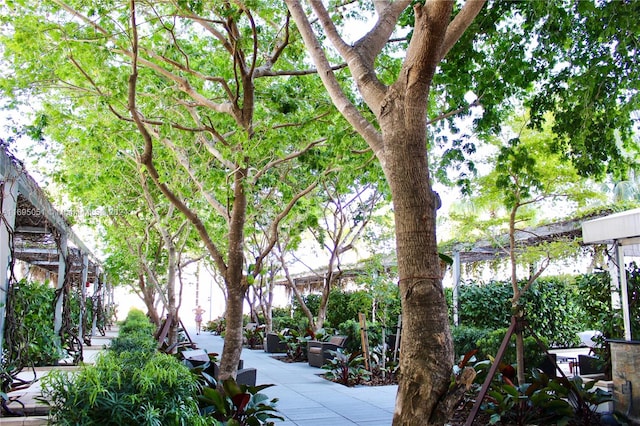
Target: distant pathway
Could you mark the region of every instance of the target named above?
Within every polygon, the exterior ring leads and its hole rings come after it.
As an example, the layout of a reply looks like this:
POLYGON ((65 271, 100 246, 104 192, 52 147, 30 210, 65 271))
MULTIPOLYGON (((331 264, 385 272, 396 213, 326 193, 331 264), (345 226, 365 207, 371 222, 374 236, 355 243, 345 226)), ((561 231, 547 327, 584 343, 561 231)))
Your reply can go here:
MULTIPOLYGON (((274 359, 272 355, 260 350, 250 350, 244 347, 241 357, 244 361, 244 367, 253 367, 257 369, 257 384, 275 384, 263 391, 270 398, 279 397, 277 407, 286 422, 276 422, 276 425, 291 426, 328 426, 358 425, 365 426, 391 426, 393 415, 397 386, 381 386, 377 387, 363 386, 351 388, 318 377, 324 370, 310 366, 306 363, 287 363, 274 359)), ((207 332, 196 335, 195 328, 187 330, 199 347, 211 352, 221 353, 224 342, 222 338, 207 332)))

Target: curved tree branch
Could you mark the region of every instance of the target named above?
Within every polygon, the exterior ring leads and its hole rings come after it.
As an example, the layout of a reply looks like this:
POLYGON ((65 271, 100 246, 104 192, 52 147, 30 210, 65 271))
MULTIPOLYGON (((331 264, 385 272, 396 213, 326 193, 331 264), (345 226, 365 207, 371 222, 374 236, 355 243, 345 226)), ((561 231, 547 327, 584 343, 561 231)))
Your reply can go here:
POLYGON ((318 39, 313 32, 311 25, 305 13, 299 0, 285 0, 291 14, 297 25, 312 58, 318 70, 319 75, 328 91, 334 103, 340 112, 345 118, 368 143, 378 158, 384 162, 384 147, 381 135, 375 127, 362 116, 362 115, 346 96, 339 84, 326 57, 318 39))

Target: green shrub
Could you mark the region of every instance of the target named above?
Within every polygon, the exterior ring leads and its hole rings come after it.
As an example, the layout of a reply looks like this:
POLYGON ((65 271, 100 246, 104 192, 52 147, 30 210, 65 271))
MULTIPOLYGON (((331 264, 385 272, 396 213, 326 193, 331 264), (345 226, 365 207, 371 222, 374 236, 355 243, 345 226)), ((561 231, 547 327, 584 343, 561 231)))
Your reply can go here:
POLYGON ((219 317, 215 319, 206 323, 203 329, 204 331, 208 331, 221 336, 224 336, 226 329, 226 319, 223 317, 219 317))
POLYGON ((156 340, 151 335, 140 332, 136 332, 117 336, 112 339, 108 349, 117 353, 127 352, 146 353, 150 354, 156 351, 158 345, 156 340))
POLYGON ((131 310, 121 326, 119 336, 113 339, 108 349, 97 357, 95 365, 84 366, 76 372, 53 371, 42 379, 42 398, 51 406, 50 417, 55 424, 66 425, 199 425, 214 424, 212 419, 206 419, 200 415, 197 400, 199 389, 198 378, 184 365, 172 356, 160 353, 156 349, 156 342, 151 334, 153 327, 142 311, 131 310))
POLYGON ((155 326, 151 323, 148 317, 141 311, 137 309, 131 309, 123 323, 120 327, 119 331, 119 335, 134 333, 141 333, 145 334, 152 335, 155 330, 155 326))
MULTIPOLYGON (((577 333, 584 328, 583 315, 578 303, 580 299, 576 288, 569 279, 561 277, 547 277, 538 279, 534 285, 524 293, 522 300, 529 324, 539 337, 543 337, 555 346, 571 346, 578 343, 577 333)), ((459 314, 460 324, 465 326, 495 330, 509 326, 511 314, 511 300, 513 293, 510 282, 501 282, 493 281, 486 284, 469 283, 460 287, 459 302, 459 314)))
POLYGON ((578 303, 580 297, 573 280, 565 277, 546 277, 540 279, 524 294, 525 312, 530 325, 537 335, 545 338, 551 346, 568 347, 576 346, 580 343, 577 333, 584 331, 585 327, 583 320, 583 315, 578 303))
POLYGON ((360 312, 370 314, 372 307, 372 298, 366 291, 344 291, 337 289, 333 289, 330 294, 327 309, 327 319, 328 323, 334 326, 349 320, 357 320, 360 312))
POLYGON ((614 310, 612 306, 611 291, 611 277, 607 271, 598 271, 593 273, 580 275, 576 278, 576 284, 578 291, 582 296, 579 300, 579 304, 584 312, 584 319, 585 329, 592 329, 599 330, 608 338, 621 338, 623 335, 623 323, 620 310, 614 310))
MULTIPOLYGON (((312 313, 317 313, 320 305, 321 295, 317 294, 310 294, 303 296, 303 300, 312 313)), ((293 320, 300 321, 308 321, 306 316, 302 310, 299 303, 298 303, 297 299, 293 298, 292 306, 293 310, 293 320)))

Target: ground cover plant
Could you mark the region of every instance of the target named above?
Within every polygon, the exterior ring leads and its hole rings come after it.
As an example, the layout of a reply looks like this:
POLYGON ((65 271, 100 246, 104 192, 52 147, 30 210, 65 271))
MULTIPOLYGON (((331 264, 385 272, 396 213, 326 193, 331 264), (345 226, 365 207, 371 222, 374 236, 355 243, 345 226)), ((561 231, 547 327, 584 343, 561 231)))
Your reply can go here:
POLYGON ((114 425, 200 425, 215 424, 213 420, 200 415, 197 402, 198 386, 197 378, 174 357, 157 351, 155 341, 148 331, 154 329, 141 311, 132 310, 127 318, 118 337, 114 341, 111 348, 98 356, 95 365, 86 365, 76 372, 55 370, 42 379, 43 399, 51 407, 50 420, 61 425, 87 425, 91 424, 114 425))

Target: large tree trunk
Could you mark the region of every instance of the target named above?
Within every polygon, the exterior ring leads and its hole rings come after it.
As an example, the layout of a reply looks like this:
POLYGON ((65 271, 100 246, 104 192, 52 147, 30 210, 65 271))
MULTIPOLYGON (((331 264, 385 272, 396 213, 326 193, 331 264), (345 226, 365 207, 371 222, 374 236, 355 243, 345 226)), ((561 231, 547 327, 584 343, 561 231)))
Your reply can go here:
POLYGON ((448 389, 453 362, 453 349, 450 334, 446 302, 442 286, 435 231, 436 204, 429 182, 427 162, 423 138, 407 130, 399 113, 396 123, 390 126, 393 131, 385 135, 387 150, 385 170, 392 192, 395 218, 399 282, 403 312, 403 324, 401 344, 400 378, 393 425, 428 424, 442 421, 432 417, 438 402, 448 389))
POLYGON ((220 379, 235 377, 239 360, 241 355, 243 338, 243 306, 245 291, 241 286, 228 285, 227 299, 225 316, 226 322, 226 327, 223 350, 220 365, 220 379))

